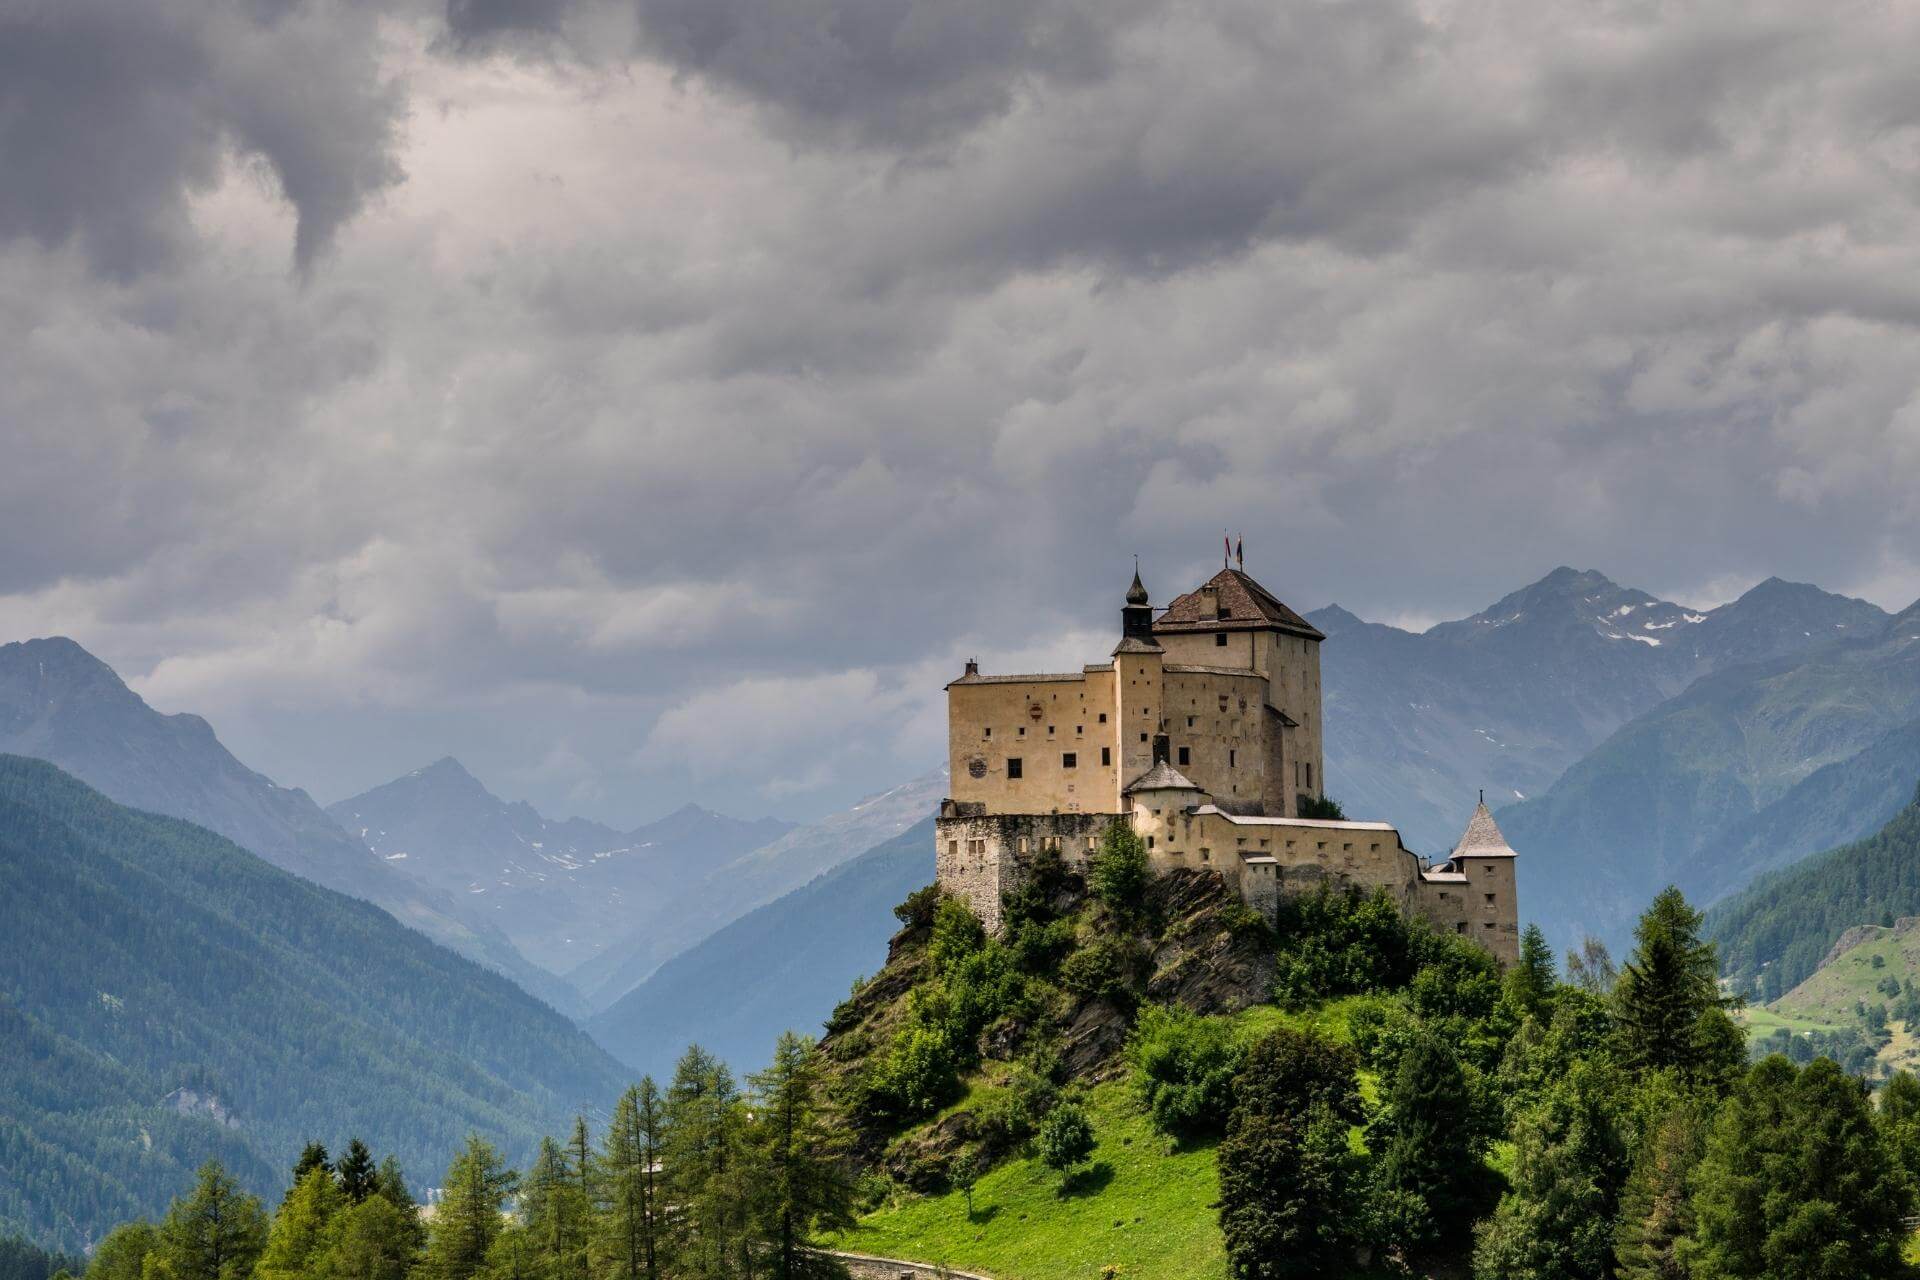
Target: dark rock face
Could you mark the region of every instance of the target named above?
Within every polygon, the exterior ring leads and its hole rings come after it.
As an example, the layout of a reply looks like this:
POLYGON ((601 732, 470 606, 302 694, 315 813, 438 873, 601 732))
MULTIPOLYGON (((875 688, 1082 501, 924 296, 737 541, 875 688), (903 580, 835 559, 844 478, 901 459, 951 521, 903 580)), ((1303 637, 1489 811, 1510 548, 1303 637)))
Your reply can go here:
POLYGON ((1232 1014, 1266 1001, 1275 966, 1270 945, 1248 921, 1246 908, 1225 886, 1217 873, 1182 869, 1154 882, 1155 903, 1163 922, 1160 940, 1152 949, 1152 973, 1146 984, 1146 998, 1153 1003, 1178 1005, 1203 1014, 1232 1014))

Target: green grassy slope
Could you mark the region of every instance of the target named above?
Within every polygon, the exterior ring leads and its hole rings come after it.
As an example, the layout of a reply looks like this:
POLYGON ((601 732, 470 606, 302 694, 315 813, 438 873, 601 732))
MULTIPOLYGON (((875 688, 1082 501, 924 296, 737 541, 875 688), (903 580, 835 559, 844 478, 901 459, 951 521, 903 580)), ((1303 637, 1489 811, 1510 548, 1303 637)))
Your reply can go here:
MULTIPOLYGON (((1109 1265, 1130 1280, 1225 1280, 1226 1262, 1217 1216, 1218 1176, 1213 1144, 1181 1149, 1153 1130, 1124 1079, 1094 1086, 1086 1103, 1098 1140, 1090 1171, 1063 1191, 1061 1177, 1032 1155, 1015 1157, 983 1176, 974 1191, 974 1215, 969 1220, 961 1193, 903 1197, 869 1214, 829 1244, 850 1251, 981 1271, 1000 1280, 1098 1280, 1109 1265)), ((1311 1025, 1332 1039, 1348 1039, 1347 1012, 1369 997, 1355 997, 1301 1015, 1266 1006, 1248 1009, 1235 1019, 1238 1033, 1251 1041, 1283 1024, 1311 1025)), ((1370 1102, 1377 1097, 1377 1082, 1362 1072, 1362 1093, 1370 1102)), ((989 1075, 972 1081, 975 1091, 991 1087, 989 1075)))

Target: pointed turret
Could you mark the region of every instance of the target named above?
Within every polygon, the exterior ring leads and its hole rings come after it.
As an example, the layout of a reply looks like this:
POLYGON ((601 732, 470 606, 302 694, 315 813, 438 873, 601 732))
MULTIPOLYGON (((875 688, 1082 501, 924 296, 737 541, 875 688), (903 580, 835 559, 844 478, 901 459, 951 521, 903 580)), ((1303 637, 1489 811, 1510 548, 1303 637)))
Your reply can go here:
POLYGON ((1153 615, 1148 593, 1141 581, 1137 560, 1131 585, 1126 593, 1123 611, 1123 638, 1114 651, 1115 656, 1122 653, 1162 653, 1161 646, 1154 640, 1153 615))
POLYGON ((1482 797, 1452 854, 1455 859, 1464 856, 1517 856, 1507 842, 1482 797))

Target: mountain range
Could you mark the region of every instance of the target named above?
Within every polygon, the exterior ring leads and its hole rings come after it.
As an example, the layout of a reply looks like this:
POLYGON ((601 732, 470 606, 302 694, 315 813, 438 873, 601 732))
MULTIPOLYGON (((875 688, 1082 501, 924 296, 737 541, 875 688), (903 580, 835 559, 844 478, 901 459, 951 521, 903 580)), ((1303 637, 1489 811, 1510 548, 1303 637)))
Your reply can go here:
POLYGON ((712 870, 779 838, 793 826, 777 819, 739 820, 690 804, 654 823, 624 833, 585 819, 550 820, 524 802, 508 802, 493 795, 455 759, 445 759, 327 808, 328 814, 385 861, 398 864, 403 873, 467 903, 466 915, 492 921, 530 961, 555 974, 564 974, 638 932, 652 931, 657 914, 712 870))
POLYGON ((1562 567, 1472 616, 1416 633, 1365 621, 1334 605, 1306 615, 1328 638, 1321 648, 1328 787, 1351 814, 1393 820, 1410 847, 1440 854, 1452 847, 1477 792, 1485 788, 1492 804, 1528 800, 1546 791, 1575 763, 1630 722, 1686 690, 1698 678, 1724 668, 1818 648, 1839 639, 1880 633, 1889 621, 1885 612, 1867 602, 1772 578, 1719 608, 1696 610, 1614 583, 1598 572, 1562 567))
POLYGON ((280 786, 233 758, 204 719, 190 714, 163 715, 149 707, 111 668, 69 638, 55 637, 0 645, 0 752, 46 759, 119 803, 203 825, 281 868, 328 888, 376 903, 402 922, 503 974, 557 1007, 570 1009, 577 1002, 568 985, 527 961, 495 924, 476 920, 452 896, 403 874, 346 833, 303 790, 280 786))
POLYGON ((205 1159, 216 1156, 253 1191, 275 1192, 304 1142, 318 1138, 337 1148, 351 1134, 399 1157, 415 1185, 431 1185, 471 1131, 491 1138, 517 1162, 579 1110, 606 1107, 624 1084, 622 1068, 568 1020, 500 975, 450 952, 373 905, 280 870, 220 835, 189 822, 123 807, 45 761, 0 754, 0 1091, 0 1222, 69 1248, 87 1247, 112 1222, 159 1213, 205 1159))

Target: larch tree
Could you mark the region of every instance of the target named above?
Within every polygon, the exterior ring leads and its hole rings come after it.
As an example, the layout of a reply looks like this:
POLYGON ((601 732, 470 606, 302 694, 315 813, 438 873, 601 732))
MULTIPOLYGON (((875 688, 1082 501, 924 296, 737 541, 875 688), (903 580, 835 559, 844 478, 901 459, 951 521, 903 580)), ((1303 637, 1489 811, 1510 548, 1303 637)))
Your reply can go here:
POLYGON ((771 1280, 802 1280, 821 1271, 811 1241, 816 1233, 851 1226, 853 1219, 853 1190, 842 1171, 822 1108, 821 1087, 812 1042, 789 1031, 780 1035, 771 1065, 750 1079, 755 1120, 753 1148, 761 1174, 755 1199, 755 1234, 767 1242, 771 1280))
POLYGON ((289 1193, 273 1219, 264 1250, 257 1264, 258 1280, 300 1280, 323 1250, 335 1216, 345 1206, 346 1200, 333 1174, 322 1166, 311 1169, 289 1193))
POLYGON ((166 1280, 249 1280, 265 1246, 268 1228, 266 1215, 259 1199, 242 1191, 217 1161, 210 1161, 199 1169, 192 1193, 174 1202, 160 1228, 152 1257, 166 1280))
POLYGON ((621 1095, 605 1138, 600 1164, 603 1180, 604 1208, 596 1223, 595 1255, 599 1280, 659 1280, 662 1273, 661 1221, 658 1185, 662 1115, 660 1095, 651 1075, 621 1095))
POLYGON ((486 1267, 490 1250, 502 1230, 502 1204, 517 1186, 517 1177, 491 1145, 478 1136, 471 1136, 449 1166, 441 1198, 431 1223, 424 1267, 431 1280, 471 1280, 486 1267))

